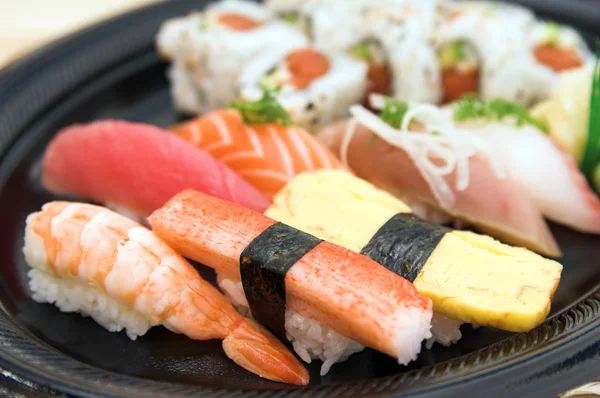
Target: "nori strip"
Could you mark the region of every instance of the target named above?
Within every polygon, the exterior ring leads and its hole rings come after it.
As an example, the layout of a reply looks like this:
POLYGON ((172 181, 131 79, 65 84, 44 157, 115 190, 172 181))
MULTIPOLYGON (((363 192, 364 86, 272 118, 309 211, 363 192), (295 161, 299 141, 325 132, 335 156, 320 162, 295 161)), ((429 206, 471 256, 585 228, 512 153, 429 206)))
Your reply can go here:
POLYGON ((282 223, 278 222, 269 227, 259 235, 245 248, 240 257, 240 270, 243 287, 253 318, 260 323, 268 328, 280 338, 286 341, 285 326, 285 304, 286 300, 285 277, 290 268, 295 264, 307 253, 319 244, 322 240, 282 223))
POLYGON ((382 226, 360 253, 377 262, 393 272, 412 282, 416 279, 431 254, 435 249, 445 234, 452 229, 426 222, 409 213, 401 213, 395 215, 382 226))

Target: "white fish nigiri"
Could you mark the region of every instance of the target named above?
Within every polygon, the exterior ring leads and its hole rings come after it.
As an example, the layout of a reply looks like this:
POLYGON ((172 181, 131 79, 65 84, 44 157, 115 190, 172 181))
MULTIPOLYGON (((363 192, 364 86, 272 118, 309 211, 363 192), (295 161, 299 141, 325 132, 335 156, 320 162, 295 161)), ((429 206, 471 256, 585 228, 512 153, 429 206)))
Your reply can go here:
POLYGON ((542 213, 551 220, 583 232, 600 234, 600 199, 596 196, 579 170, 575 161, 569 154, 561 149, 548 137, 534 127, 527 125, 520 127, 499 123, 490 123, 483 125, 462 125, 462 127, 479 135, 487 141, 505 167, 507 173, 529 193, 542 213))

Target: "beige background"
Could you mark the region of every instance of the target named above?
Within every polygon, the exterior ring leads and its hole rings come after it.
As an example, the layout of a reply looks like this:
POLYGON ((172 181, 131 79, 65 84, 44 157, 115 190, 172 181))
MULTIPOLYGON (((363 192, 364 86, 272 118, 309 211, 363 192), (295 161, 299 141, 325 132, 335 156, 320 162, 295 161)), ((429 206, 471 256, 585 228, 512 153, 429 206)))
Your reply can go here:
POLYGON ((55 38, 82 27, 92 22, 98 21, 124 11, 161 0, 0 0, 0 67, 22 54, 55 38))
MULTIPOLYGON (((0 67, 23 54, 40 46, 54 39, 91 23, 96 22, 122 12, 151 3, 168 0, 0 0, 0 67), (35 9, 35 13, 30 12, 35 9)), ((588 393, 600 394, 600 383, 591 383, 563 396, 570 396, 588 393)))

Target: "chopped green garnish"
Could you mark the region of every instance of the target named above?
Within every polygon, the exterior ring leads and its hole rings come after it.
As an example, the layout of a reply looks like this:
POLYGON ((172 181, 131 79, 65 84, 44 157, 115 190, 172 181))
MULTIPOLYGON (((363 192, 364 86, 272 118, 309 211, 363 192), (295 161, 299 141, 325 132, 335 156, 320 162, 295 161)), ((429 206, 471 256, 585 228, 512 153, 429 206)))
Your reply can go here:
POLYGON ((371 50, 371 45, 372 43, 370 39, 365 39, 353 46, 348 50, 348 53, 351 57, 362 60, 370 60, 372 55, 371 50))
POLYGON ((476 98, 469 94, 454 104, 454 120, 459 122, 471 119, 484 119, 490 121, 497 121, 506 122, 505 118, 511 118, 516 126, 522 126, 526 124, 533 125, 545 133, 549 132, 548 124, 546 120, 533 117, 524 107, 519 104, 498 98, 487 101, 476 98))
POLYGON ((279 90, 264 90, 262 97, 258 100, 254 101, 242 99, 236 99, 230 102, 228 107, 238 110, 246 124, 257 124, 274 123, 286 126, 293 124, 291 119, 285 109, 281 106, 277 100, 277 95, 279 90))
POLYGON ((399 100, 385 99, 384 102, 384 107, 380 114, 381 119, 394 128, 398 129, 401 127, 403 119, 406 113, 409 109, 408 103, 399 100))
POLYGON ((452 43, 444 47, 441 51, 439 55, 440 64, 443 69, 447 69, 453 67, 459 63, 467 59, 468 55, 466 48, 467 44, 465 41, 459 40, 452 43))
POLYGON ((556 45, 559 43, 560 37, 561 29, 560 25, 554 22, 549 22, 546 24, 546 28, 545 43, 551 45, 556 45))
POLYGON ((588 136, 581 167, 583 174, 587 177, 590 182, 594 183, 595 177, 595 171, 600 161, 600 50, 598 50, 596 62, 593 75, 589 115, 588 136))
POLYGON ((259 85, 263 90, 268 91, 275 91, 280 89, 280 84, 278 83, 274 73, 272 73, 264 76, 260 79, 259 84, 259 85))
POLYGON ((300 20, 300 16, 298 12, 296 11, 290 11, 288 12, 281 12, 280 16, 282 20, 293 25, 297 25, 298 24, 300 20))

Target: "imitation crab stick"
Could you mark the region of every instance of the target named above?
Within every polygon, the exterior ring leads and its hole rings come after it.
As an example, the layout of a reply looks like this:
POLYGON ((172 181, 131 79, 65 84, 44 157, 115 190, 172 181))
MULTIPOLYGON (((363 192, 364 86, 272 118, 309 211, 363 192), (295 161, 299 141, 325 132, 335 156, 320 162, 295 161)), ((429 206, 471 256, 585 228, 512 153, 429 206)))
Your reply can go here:
MULTIPOLYGON (((285 325, 288 336, 294 337, 290 326, 296 314, 318 322, 346 337, 395 357, 403 365, 415 359, 420 350, 422 339, 430 337, 430 324, 432 313, 432 304, 429 299, 419 294, 410 282, 366 257, 323 240, 294 262, 287 272, 282 276, 287 310, 285 325)), ((187 190, 177 195, 149 217, 154 232, 180 253, 187 257, 213 268, 236 282, 242 281, 247 298, 252 285, 261 282, 258 278, 244 280, 240 270, 245 262, 247 248, 271 230, 276 222, 270 218, 237 205, 193 191, 187 190)), ((299 242, 285 239, 299 231, 284 225, 279 225, 285 230, 284 234, 271 237, 265 245, 272 245, 280 241, 288 243, 274 251, 277 262, 286 262, 286 256, 280 253, 288 248, 298 246, 299 242)), ((264 253, 273 249, 265 246, 255 248, 258 253, 264 253)), ((268 290, 269 285, 260 292, 268 290)), ((261 266, 268 266, 265 261, 261 266)))

